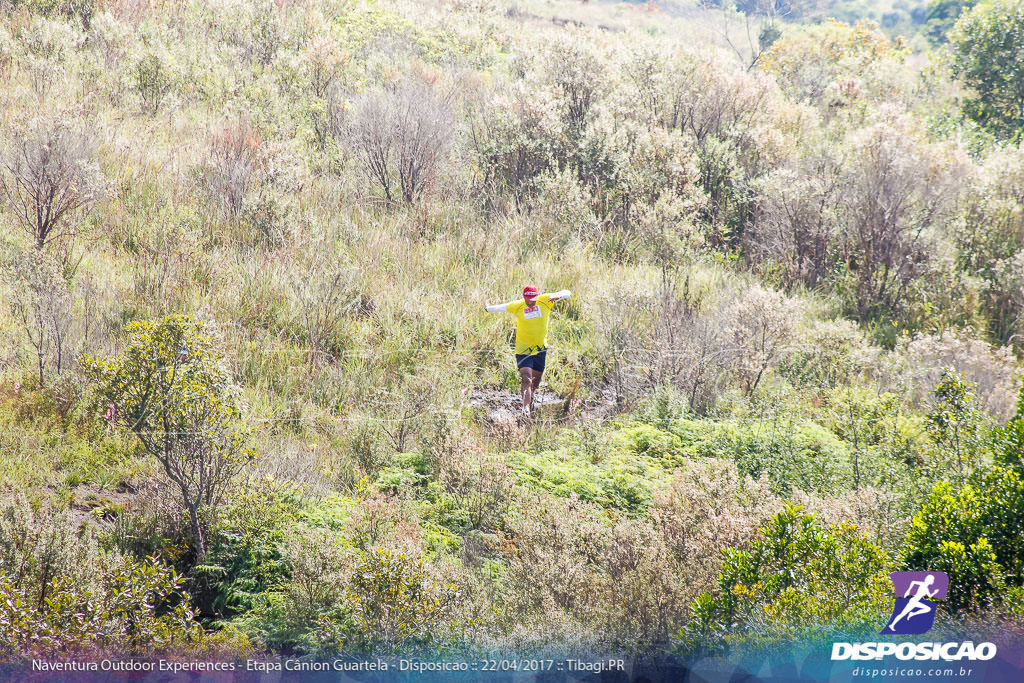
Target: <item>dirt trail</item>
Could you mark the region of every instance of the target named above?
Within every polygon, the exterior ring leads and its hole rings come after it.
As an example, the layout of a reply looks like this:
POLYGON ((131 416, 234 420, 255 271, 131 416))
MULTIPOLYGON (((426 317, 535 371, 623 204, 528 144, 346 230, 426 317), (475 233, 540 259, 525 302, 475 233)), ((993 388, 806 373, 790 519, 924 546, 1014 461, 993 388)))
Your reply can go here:
MULTIPOLYGON (((594 401, 590 401, 585 404, 578 400, 567 399, 543 390, 535 394, 535 406, 537 413, 537 419, 551 421, 569 419, 575 417, 586 419, 599 419, 608 417, 616 412, 614 397, 602 394, 594 401)), ((468 405, 481 412, 485 422, 492 424, 505 424, 517 422, 522 418, 522 404, 520 395, 494 389, 476 389, 468 392, 468 405)))

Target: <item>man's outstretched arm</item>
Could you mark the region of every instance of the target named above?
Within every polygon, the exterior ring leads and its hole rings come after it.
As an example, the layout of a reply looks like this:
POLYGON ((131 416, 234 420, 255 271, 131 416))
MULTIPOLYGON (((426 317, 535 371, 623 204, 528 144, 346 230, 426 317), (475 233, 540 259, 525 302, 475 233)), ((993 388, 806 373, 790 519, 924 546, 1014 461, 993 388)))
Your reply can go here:
POLYGON ((543 295, 546 296, 548 301, 557 301, 563 299, 569 298, 571 295, 571 291, 567 289, 563 289, 557 292, 547 294, 543 295))
POLYGON ((485 311, 491 313, 508 312, 507 308, 509 304, 506 303, 502 304, 498 304, 492 305, 485 302, 485 311))

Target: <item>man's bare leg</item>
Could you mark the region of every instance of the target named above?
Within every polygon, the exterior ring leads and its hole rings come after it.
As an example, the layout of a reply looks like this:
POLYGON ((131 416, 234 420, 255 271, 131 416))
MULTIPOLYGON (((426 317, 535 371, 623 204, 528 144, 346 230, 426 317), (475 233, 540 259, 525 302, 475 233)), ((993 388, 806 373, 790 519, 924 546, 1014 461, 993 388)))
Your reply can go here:
POLYGON ((524 415, 530 416, 533 400, 533 389, 534 385, 532 368, 520 368, 519 370, 521 377, 521 389, 522 407, 524 415))
POLYGON ((534 371, 532 377, 532 383, 530 395, 530 403, 529 408, 531 416, 534 416, 536 412, 534 404, 536 393, 539 389, 540 383, 541 385, 542 372, 534 371))

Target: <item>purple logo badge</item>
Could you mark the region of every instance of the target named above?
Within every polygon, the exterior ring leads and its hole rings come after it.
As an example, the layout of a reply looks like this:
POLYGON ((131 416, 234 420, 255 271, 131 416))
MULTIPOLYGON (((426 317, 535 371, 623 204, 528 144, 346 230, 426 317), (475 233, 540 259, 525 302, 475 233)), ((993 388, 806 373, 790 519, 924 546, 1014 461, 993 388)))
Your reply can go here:
POLYGON ((936 600, 944 600, 947 594, 949 581, 946 572, 894 572, 890 574, 894 585, 895 596, 895 606, 887 626, 880 632, 884 634, 921 634, 926 632, 933 626, 936 608, 936 600))

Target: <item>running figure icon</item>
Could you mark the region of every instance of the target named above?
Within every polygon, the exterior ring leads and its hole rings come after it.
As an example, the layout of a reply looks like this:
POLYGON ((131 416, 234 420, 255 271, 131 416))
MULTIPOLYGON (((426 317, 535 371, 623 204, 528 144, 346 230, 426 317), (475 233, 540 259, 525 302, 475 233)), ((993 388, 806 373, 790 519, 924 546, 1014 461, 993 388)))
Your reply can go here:
POLYGON ((935 601, 945 599, 948 588, 948 576, 942 572, 894 572, 891 576, 896 594, 895 603, 891 619, 881 633, 916 634, 925 633, 933 624, 937 605, 935 601))
POLYGON ((930 588, 934 583, 934 575, 930 574, 924 580, 911 582, 910 586, 908 590, 914 590, 915 586, 917 587, 916 593, 912 596, 898 616, 890 622, 887 629, 894 632, 896 624, 902 619, 906 617, 908 621, 914 617, 931 612, 935 607, 930 604, 926 604, 922 601, 927 598, 932 598, 938 593, 938 589, 932 590, 930 588))

